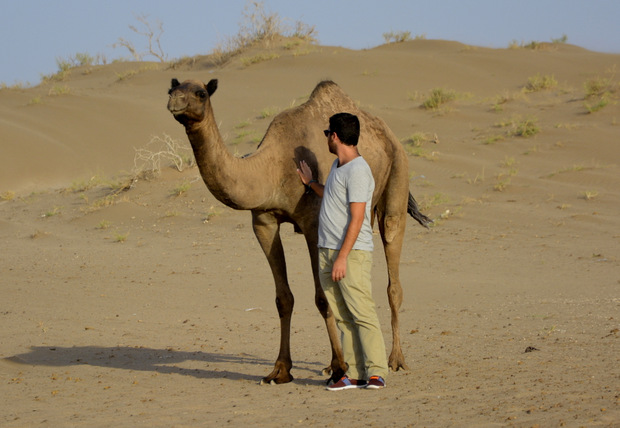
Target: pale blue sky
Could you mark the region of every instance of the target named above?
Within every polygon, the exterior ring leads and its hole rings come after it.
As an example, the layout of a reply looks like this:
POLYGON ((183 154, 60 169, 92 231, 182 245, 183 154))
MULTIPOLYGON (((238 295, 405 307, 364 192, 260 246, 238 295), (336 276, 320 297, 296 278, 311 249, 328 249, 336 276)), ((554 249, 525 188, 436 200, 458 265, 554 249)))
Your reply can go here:
MULTIPOLYGON (((505 48, 514 40, 519 42, 546 41, 566 35, 569 43, 597 51, 620 53, 620 1, 616 0, 314 0, 263 0, 264 10, 278 14, 286 23, 293 25, 297 20, 316 27, 320 44, 359 49, 371 48, 384 43, 383 33, 391 31, 410 31, 412 36, 425 35, 427 39, 452 40, 484 47, 505 48)), ((0 0, 0 82, 37 84, 41 77, 58 71, 56 58, 66 59, 78 53, 101 54, 109 60, 128 56, 127 49, 111 47, 121 37, 129 39, 141 50, 146 49, 146 39, 131 32, 128 25, 138 25, 135 15, 147 15, 150 22, 162 21, 164 30, 161 40, 164 51, 170 59, 209 53, 217 43, 238 32, 247 0, 0 0)))

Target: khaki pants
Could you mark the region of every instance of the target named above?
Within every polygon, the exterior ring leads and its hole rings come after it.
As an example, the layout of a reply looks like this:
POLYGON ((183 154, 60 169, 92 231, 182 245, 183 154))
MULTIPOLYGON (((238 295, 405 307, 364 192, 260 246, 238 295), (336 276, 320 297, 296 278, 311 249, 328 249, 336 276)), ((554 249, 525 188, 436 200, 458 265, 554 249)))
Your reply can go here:
POLYGON ((354 250, 349 254, 347 261, 347 269, 345 278, 338 282, 334 282, 331 277, 332 266, 339 252, 335 250, 319 248, 319 275, 321 284, 331 308, 335 316, 338 327, 341 332, 341 340, 345 362, 349 364, 347 375, 353 379, 367 379, 371 376, 381 376, 385 378, 388 372, 385 345, 372 294, 371 281, 372 253, 368 251, 354 250))

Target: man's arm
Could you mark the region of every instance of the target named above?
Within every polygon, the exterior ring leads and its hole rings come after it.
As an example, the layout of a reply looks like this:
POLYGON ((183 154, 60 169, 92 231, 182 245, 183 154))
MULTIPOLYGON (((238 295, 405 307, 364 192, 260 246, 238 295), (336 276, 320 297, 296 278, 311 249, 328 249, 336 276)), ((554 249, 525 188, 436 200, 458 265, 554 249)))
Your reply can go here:
POLYGON ((350 207, 351 219, 347 228, 344 240, 338 255, 332 267, 332 279, 336 282, 342 279, 346 276, 347 264, 347 258, 353 247, 356 241, 362 226, 364 219, 366 206, 366 202, 351 202, 350 207))

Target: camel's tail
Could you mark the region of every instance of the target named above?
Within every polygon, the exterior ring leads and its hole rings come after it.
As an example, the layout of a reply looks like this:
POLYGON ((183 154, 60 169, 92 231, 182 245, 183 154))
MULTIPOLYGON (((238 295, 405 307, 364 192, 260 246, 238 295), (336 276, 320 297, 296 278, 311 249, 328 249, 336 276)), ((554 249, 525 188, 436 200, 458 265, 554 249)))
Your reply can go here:
POLYGON ((408 206, 407 210, 410 215, 419 223, 426 228, 428 228, 430 223, 433 223, 433 221, 425 215, 419 211, 417 203, 415 199, 411 193, 409 193, 408 206))

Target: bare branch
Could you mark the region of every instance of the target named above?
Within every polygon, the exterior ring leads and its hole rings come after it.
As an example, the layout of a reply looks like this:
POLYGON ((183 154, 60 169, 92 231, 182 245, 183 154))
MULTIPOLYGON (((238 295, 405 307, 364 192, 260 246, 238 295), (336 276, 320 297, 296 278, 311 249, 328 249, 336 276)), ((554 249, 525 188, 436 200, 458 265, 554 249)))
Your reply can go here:
POLYGON ((149 55, 156 57, 160 62, 164 62, 168 59, 161 45, 160 39, 164 31, 162 22, 157 20, 156 23, 156 30, 153 29, 148 19, 148 15, 135 15, 136 20, 142 24, 143 30, 133 25, 129 25, 129 29, 138 35, 146 37, 148 44, 148 51, 144 52, 138 52, 133 43, 130 41, 123 38, 119 38, 117 43, 113 44, 113 48, 120 47, 124 47, 129 50, 134 59, 138 61, 142 60, 144 56, 149 55))

